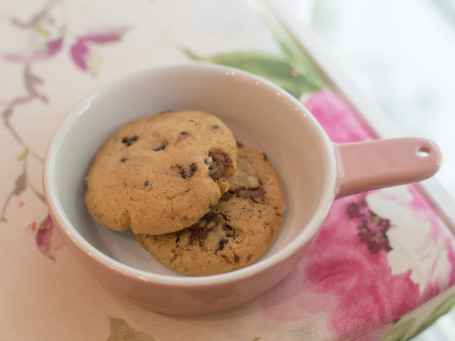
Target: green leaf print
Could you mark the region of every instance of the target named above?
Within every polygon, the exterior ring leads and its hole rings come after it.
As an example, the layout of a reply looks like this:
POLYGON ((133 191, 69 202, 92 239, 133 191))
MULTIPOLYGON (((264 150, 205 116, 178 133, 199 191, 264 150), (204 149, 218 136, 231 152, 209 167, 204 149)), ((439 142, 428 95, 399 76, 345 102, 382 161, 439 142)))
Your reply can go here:
POLYGON ((400 321, 401 319, 402 318, 397 318, 397 319, 393 321, 393 325, 394 325, 400 321))
POLYGON ((413 336, 417 335, 430 326, 440 317, 444 315, 450 311, 455 304, 455 294, 452 294, 433 311, 427 318, 417 329, 413 336))
POLYGON ((144 332, 137 331, 130 326, 125 320, 118 318, 114 318, 110 317, 110 327, 111 333, 107 341, 157 341, 154 337, 144 332))
POLYGON ((414 327, 416 320, 417 319, 413 318, 412 319, 405 321, 400 320, 402 319, 398 319, 398 322, 394 323, 392 327, 382 339, 381 337, 381 341, 398 341, 407 340, 405 338, 414 327))
POLYGON ((415 336, 423 331, 429 327, 440 317, 448 312, 455 304, 455 294, 452 294, 434 310, 420 326, 416 330, 411 337, 406 337, 415 327, 416 318, 413 318, 404 322, 401 318, 394 321, 393 326, 389 330, 385 336, 380 341, 396 341, 407 340, 415 336))
POLYGON ((314 85, 316 88, 320 89, 324 88, 328 86, 327 82, 322 75, 323 75, 322 71, 318 69, 315 65, 308 57, 301 46, 293 37, 288 35, 280 34, 273 32, 275 35, 280 48, 285 58, 289 63, 293 65, 296 70, 310 83, 314 85))
POLYGON ((320 89, 328 87, 330 83, 325 74, 317 65, 299 40, 279 18, 273 10, 270 10, 267 5, 263 6, 258 0, 255 6, 258 15, 264 22, 275 38, 281 50, 283 56, 309 83, 313 84, 316 88, 320 89))
POLYGON ((23 153, 19 155, 16 159, 16 161, 22 161, 26 159, 27 155, 27 153, 23 153))
POLYGON ((255 74, 268 80, 288 91, 298 99, 304 93, 320 90, 320 86, 312 82, 298 71, 294 66, 284 59, 273 55, 257 52, 239 51, 203 57, 196 54, 189 49, 183 48, 182 50, 188 58, 197 61, 212 63, 237 68, 255 74))

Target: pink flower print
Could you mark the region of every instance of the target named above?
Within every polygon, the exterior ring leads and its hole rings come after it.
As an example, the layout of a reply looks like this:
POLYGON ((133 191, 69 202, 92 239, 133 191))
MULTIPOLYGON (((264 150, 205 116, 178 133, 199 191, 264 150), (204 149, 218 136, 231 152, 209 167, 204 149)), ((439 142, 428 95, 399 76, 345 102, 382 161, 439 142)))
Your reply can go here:
POLYGON ((74 62, 79 68, 85 71, 87 70, 86 60, 89 52, 89 48, 82 42, 79 41, 77 42, 71 46, 71 55, 74 62))
POLYGON ((100 45, 119 41, 129 29, 129 27, 115 27, 101 31, 89 33, 79 37, 71 47, 70 51, 72 59, 77 67, 84 71, 87 71, 95 75, 96 75, 100 66, 100 60, 92 51, 90 47, 93 45, 100 45))
POLYGON ((56 229, 53 221, 49 213, 46 218, 42 221, 36 234, 36 243, 40 251, 46 256, 50 259, 55 261, 55 251, 63 247, 64 246, 64 242, 58 231, 56 229))
POLYGON ((388 251, 386 252, 393 250, 390 246, 388 237, 386 233, 391 226, 389 219, 384 219, 380 217, 369 208, 365 200, 361 200, 358 202, 352 201, 347 207, 347 213, 350 218, 357 223, 358 234, 361 242, 366 244, 370 253, 376 254, 381 250, 388 251))
POLYGON ((407 269, 411 270, 411 279, 420 286, 420 302, 423 303, 455 284, 455 244, 450 230, 445 226, 432 207, 419 192, 415 186, 410 185, 383 189, 370 194, 366 199, 370 208, 382 216, 395 222, 397 226, 393 226, 388 232, 388 236, 394 249, 388 256, 390 266, 392 274, 401 272, 407 269))
POLYGON ((59 37, 46 43, 42 49, 35 50, 29 53, 21 52, 23 53, 11 53, 3 54, 2 57, 4 59, 12 62, 27 63, 37 61, 45 60, 50 58, 57 54, 61 49, 63 45, 63 37, 59 37))
POLYGON ((370 139, 375 136, 368 128, 353 112, 353 110, 330 90, 325 89, 302 98, 303 103, 318 121, 324 129, 333 142, 341 143, 361 141, 370 139))
POLYGON ((11 47, 2 48, 1 58, 7 61, 19 63, 29 63, 48 60, 59 53, 62 49, 66 32, 66 24, 64 18, 64 11, 62 2, 56 1, 49 1, 45 6, 35 12, 29 13, 28 17, 24 16, 16 17, 5 13, 4 18, 11 26, 1 33, 7 35, 12 35, 14 38, 4 41, 15 46, 13 51, 11 47), (19 46, 24 46, 17 51, 16 49, 19 46))
MULTIPOLYGON (((359 220, 368 217, 367 223, 371 224, 371 220, 383 218, 371 218, 368 212, 372 211, 365 203, 365 193, 336 200, 319 235, 308 252, 293 273, 262 297, 263 314, 269 318, 280 321, 294 321, 312 318, 318 314, 323 314, 329 331, 333 339, 342 340, 357 338, 371 330, 393 321, 416 307, 419 299, 419 285, 410 280, 410 271, 392 275, 389 267, 387 255, 387 244, 380 244, 371 248, 369 240, 375 240, 376 236, 366 238, 359 229, 359 220), (359 206, 358 213, 353 214, 352 202, 359 206)), ((377 234, 382 238, 383 230, 377 234)), ((389 246, 393 248, 393 243, 389 246)))

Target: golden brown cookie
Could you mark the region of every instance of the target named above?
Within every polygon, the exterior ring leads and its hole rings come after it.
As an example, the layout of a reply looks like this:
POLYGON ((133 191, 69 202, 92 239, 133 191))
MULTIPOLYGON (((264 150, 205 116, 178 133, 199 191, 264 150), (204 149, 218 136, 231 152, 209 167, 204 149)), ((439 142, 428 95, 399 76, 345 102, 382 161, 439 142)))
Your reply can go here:
POLYGON ((162 234, 180 230, 195 223, 211 209, 228 189, 227 177, 236 171, 237 147, 233 134, 221 120, 210 114, 198 111, 179 111, 153 115, 136 121, 114 133, 100 149, 93 162, 86 178, 87 189, 85 196, 86 205, 93 218, 99 223, 113 230, 122 231, 131 228, 135 233, 162 234))
POLYGON ((282 222, 282 216, 286 208, 283 190, 277 174, 264 155, 254 148, 239 146, 238 151, 238 170, 229 180, 230 188, 222 197, 217 205, 197 223, 181 231, 162 235, 135 234, 136 240, 158 260, 165 265, 179 272, 193 276, 209 275, 237 270, 255 262, 269 247, 276 236, 282 222))

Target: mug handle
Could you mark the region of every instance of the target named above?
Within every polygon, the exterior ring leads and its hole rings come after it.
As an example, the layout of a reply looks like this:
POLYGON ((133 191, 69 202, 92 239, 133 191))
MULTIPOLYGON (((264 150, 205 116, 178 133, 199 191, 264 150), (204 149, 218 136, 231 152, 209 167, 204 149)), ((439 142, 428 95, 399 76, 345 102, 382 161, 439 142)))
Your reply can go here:
POLYGON ((441 166, 442 160, 440 149, 433 141, 422 138, 396 138, 350 143, 334 143, 334 148, 337 161, 338 176, 337 181, 337 190, 334 198, 340 198, 349 195, 371 190, 416 182, 426 179, 434 175, 441 166))

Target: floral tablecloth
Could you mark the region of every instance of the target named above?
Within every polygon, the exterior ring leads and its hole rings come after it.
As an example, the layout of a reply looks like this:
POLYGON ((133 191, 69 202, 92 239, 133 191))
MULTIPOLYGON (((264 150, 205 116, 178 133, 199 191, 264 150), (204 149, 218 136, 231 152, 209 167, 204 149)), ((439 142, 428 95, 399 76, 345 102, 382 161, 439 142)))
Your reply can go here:
POLYGON ((359 114, 332 89, 330 82, 308 58, 303 47, 283 30, 257 15, 247 2, 223 0, 98 0, 28 0, 0 1, 0 142, 2 153, 0 185, 0 289, 0 340, 352 340, 406 340, 430 325, 455 303, 455 237, 417 184, 363 193, 336 200, 320 234, 309 252, 289 275, 275 287, 252 303, 221 313, 190 317, 164 315, 142 309, 108 292, 87 273, 64 245, 48 214, 42 191, 41 174, 44 155, 52 134, 67 112, 78 100, 107 82, 143 68, 182 62, 207 62, 232 66, 252 72, 269 79, 290 92, 307 106, 335 142, 346 142, 377 138, 359 114))

